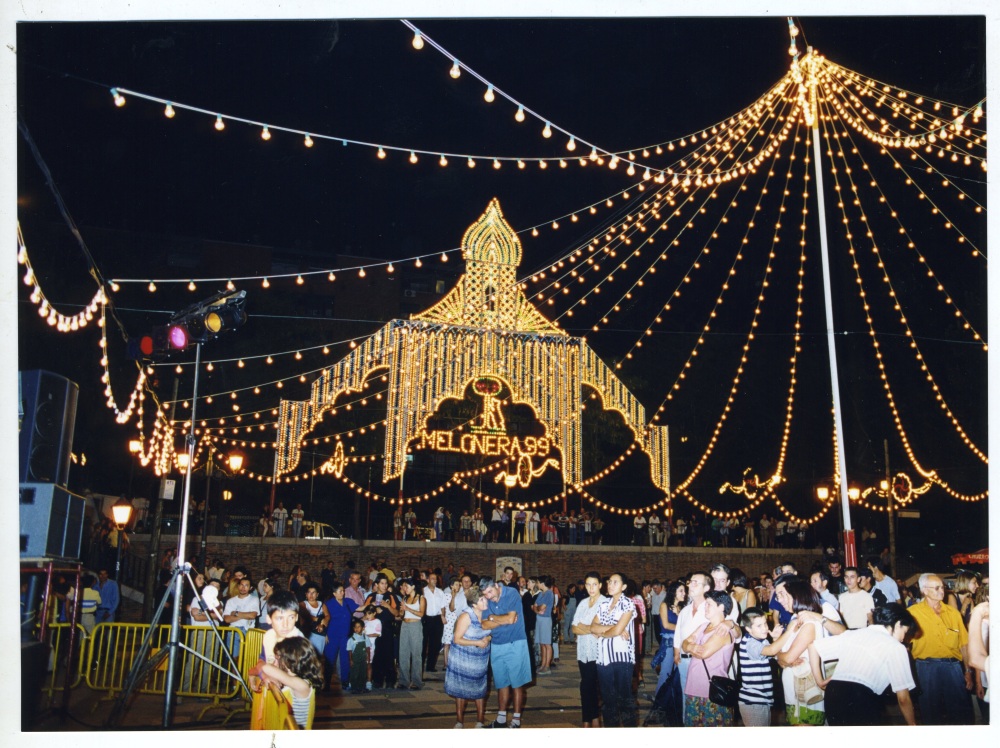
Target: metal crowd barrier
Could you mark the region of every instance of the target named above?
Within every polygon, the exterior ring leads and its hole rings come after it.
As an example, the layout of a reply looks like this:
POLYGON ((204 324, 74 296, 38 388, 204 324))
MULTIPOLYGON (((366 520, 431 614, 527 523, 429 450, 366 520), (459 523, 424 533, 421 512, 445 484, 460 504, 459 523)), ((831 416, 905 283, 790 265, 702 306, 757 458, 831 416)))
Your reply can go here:
MULTIPOLYGON (((177 696, 210 699, 214 702, 201 713, 239 695, 242 688, 238 679, 208 663, 216 662, 228 671, 231 667, 211 627, 182 626, 180 641, 194 652, 182 648, 179 652, 179 677, 176 682, 177 696)), ((85 651, 84 670, 87 685, 90 689, 107 692, 105 699, 112 699, 121 692, 150 624, 116 623, 101 623, 96 626, 85 651)), ((218 627, 225 645, 232 653, 241 673, 247 672, 242 659, 252 657, 255 664, 259 653, 259 642, 255 651, 245 646, 243 631, 233 627, 218 627)), ((164 694, 166 685, 166 659, 138 687, 138 692, 146 694, 164 694)), ((151 641, 150 655, 169 644, 170 626, 159 625, 151 641)))
MULTIPOLYGON (((254 628, 249 630, 244 636, 244 641, 241 656, 238 660, 240 667, 240 673, 244 680, 249 683, 249 674, 257 665, 262 648, 262 642, 265 629, 254 628)), ((244 706, 241 712, 248 712, 252 710, 256 694, 246 692, 241 689, 244 706)), ((233 710, 222 723, 225 724, 239 712, 233 710)))
POLYGON ((84 664, 87 658, 89 646, 89 639, 82 625, 77 624, 77 643, 74 663, 67 663, 69 644, 70 623, 52 623, 47 626, 46 639, 50 649, 48 672, 42 686, 42 691, 50 706, 54 703, 55 695, 64 691, 65 673, 68 666, 71 676, 70 687, 75 688, 83 680, 84 664))

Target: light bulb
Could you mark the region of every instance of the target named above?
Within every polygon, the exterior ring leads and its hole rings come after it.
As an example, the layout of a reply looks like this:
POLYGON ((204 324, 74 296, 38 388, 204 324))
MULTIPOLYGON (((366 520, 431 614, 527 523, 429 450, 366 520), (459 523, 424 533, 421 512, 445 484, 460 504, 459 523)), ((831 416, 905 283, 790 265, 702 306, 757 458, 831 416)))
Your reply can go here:
POLYGON ((453 65, 450 70, 450 76, 454 79, 460 78, 461 72, 459 63, 457 59, 453 59, 453 65))
POLYGON ((171 104, 167 103, 164 110, 164 115, 168 118, 173 118, 175 115, 175 111, 171 104))
POLYGON ((298 285, 302 285, 304 284, 304 280, 302 276, 298 275, 296 279, 296 284, 298 285))
POLYGON ((495 158, 493 161, 493 168, 498 170, 501 168, 501 164, 499 160, 495 158))
POLYGON ((189 291, 195 291, 196 289, 196 285, 193 280, 189 282, 188 287, 187 287, 189 291))
POLYGON ((336 280, 336 274, 331 271, 328 275, 328 279, 331 283, 332 282, 336 280))
POLYGON ((270 284, 266 276, 263 280, 262 283, 262 287, 265 288, 269 288, 270 284))
POLYGON ((123 107, 126 102, 125 98, 119 93, 117 89, 111 89, 111 92, 114 98, 114 102, 117 107, 123 107))
POLYGON ((469 158, 468 156, 467 164, 469 168, 473 168, 475 167, 475 163, 471 156, 469 158))
POLYGON ((447 262, 448 260, 447 254, 444 252, 442 252, 441 257, 441 261, 443 262, 447 262))
POLYGON ((409 162, 412 164, 416 164, 418 161, 417 155, 412 150, 409 158, 409 162))
POLYGON ((545 125, 542 132, 543 137, 550 138, 552 134, 551 126, 547 121, 545 125))
POLYGON ((423 263, 422 264, 421 258, 417 257, 415 262, 415 266, 419 268, 420 267, 422 267, 423 263))
POLYGON ((412 45, 415 50, 419 50, 423 49, 424 45, 424 41, 420 31, 416 31, 412 41, 412 45))
POLYGON ((494 89, 492 84, 489 84, 484 95, 484 100, 488 103, 492 103, 495 99, 494 89))
POLYGON ((526 166, 525 162, 519 158, 518 163, 518 168, 523 170, 526 166))
POLYGON ((394 265, 391 263, 388 264, 387 271, 389 273, 393 273, 394 271, 394 265))
POLYGON ((566 145, 568 151, 574 151, 576 148, 575 138, 572 135, 566 145))
POLYGON ((156 290, 156 286, 154 282, 150 281, 148 288, 149 292, 155 292, 156 290))
POLYGON ((309 148, 313 147, 314 143, 314 142, 309 134, 306 134, 304 139, 304 143, 305 147, 309 148))
POLYGON ((261 132, 261 140, 267 141, 271 139, 271 134, 267 126, 264 126, 261 132))
POLYGON ((447 166, 448 162, 445 156, 442 154, 440 157, 439 162, 440 166, 444 167, 447 166))
POLYGON ((378 150, 378 151, 377 155, 379 159, 384 159, 386 158, 386 154, 383 148, 380 146, 378 150))
POLYGON ((525 115, 524 111, 523 106, 519 105, 518 109, 515 115, 515 120, 518 122, 523 122, 525 119, 525 115))
POLYGON ((225 124, 221 116, 222 115, 218 115, 215 124, 215 128, 217 131, 221 131, 225 129, 225 124))
POLYGON ((547 163, 544 159, 540 159, 542 160, 539 160, 539 168, 542 169, 547 169, 548 165, 547 163))
POLYGON ((364 267, 361 267, 359 271, 359 277, 364 278, 366 275, 364 267))

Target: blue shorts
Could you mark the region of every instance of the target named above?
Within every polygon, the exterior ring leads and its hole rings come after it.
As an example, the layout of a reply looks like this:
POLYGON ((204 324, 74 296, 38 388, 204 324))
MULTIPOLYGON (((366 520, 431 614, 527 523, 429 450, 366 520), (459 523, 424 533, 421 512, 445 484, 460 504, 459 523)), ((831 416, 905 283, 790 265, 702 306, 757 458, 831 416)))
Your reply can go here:
POLYGON ((507 644, 492 644, 490 658, 493 675, 494 687, 499 688, 512 687, 516 688, 530 683, 532 678, 527 643, 525 639, 519 639, 507 644))

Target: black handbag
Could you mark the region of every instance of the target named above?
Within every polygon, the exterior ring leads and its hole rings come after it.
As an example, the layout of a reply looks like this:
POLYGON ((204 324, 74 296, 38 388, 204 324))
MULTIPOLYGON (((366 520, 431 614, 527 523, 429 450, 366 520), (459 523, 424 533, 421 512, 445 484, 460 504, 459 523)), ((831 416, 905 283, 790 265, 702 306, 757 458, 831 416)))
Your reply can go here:
POLYGON ((706 664, 702 659, 703 666, 709 679, 709 697, 710 701, 721 706, 732 708, 737 707, 739 702, 740 676, 739 649, 734 646, 734 657, 736 661, 736 679, 725 676, 710 676, 706 664))

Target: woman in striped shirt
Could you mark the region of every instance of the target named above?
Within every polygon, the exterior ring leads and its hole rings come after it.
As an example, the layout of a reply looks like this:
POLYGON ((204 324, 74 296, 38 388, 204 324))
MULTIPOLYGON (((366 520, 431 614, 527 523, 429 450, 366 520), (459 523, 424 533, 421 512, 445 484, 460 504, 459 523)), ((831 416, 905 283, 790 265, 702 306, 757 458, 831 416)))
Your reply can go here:
POLYGON ((601 601, 596 621, 591 626, 591 633, 598 638, 598 676, 603 703, 602 710, 604 727, 637 726, 637 707, 632 695, 631 685, 635 659, 635 644, 630 625, 635 615, 635 606, 626 591, 623 575, 614 572, 605 583, 609 599, 601 601))

